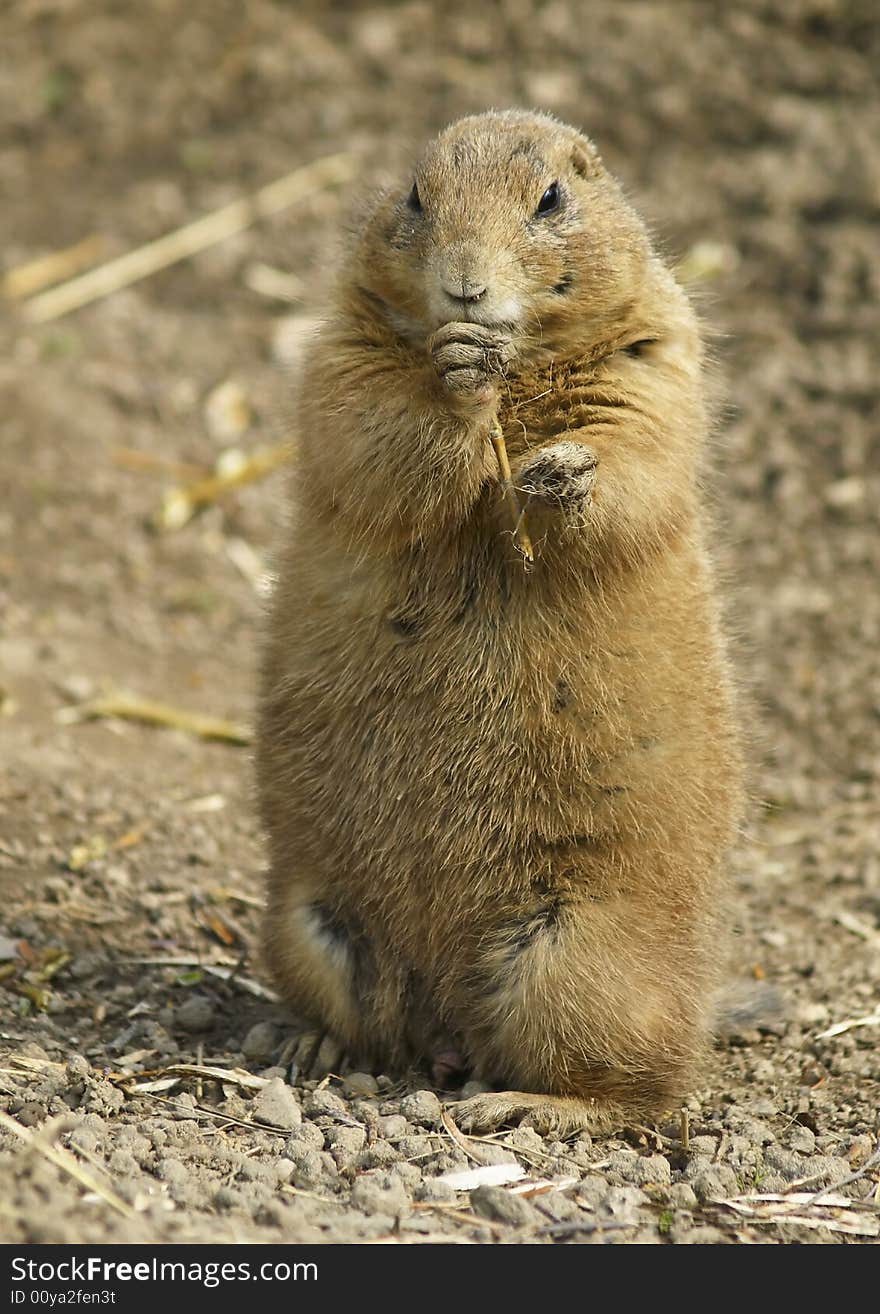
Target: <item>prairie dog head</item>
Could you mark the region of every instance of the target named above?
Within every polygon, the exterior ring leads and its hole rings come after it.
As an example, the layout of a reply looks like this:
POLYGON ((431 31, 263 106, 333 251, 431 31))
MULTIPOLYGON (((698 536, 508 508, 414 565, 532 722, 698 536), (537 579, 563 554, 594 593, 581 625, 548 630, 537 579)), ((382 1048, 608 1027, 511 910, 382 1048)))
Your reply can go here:
POLYGON ((651 254, 645 229, 602 164, 593 144, 573 128, 541 114, 510 111, 480 114, 452 123, 427 147, 412 175, 397 189, 384 193, 363 234, 361 284, 384 304, 394 326, 408 338, 422 338, 451 320, 505 328, 513 337, 539 347, 590 341, 620 328, 635 307, 651 254))

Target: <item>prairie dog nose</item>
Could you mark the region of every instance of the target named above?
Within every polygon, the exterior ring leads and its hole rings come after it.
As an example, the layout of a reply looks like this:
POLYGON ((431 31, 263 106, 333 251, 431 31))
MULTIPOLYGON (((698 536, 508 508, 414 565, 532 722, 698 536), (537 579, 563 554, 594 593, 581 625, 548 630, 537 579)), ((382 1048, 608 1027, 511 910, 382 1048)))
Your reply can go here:
POLYGON ((487 288, 485 284, 480 284, 476 280, 465 278, 457 280, 443 278, 440 283, 445 293, 453 299, 468 303, 477 302, 486 294, 487 288))

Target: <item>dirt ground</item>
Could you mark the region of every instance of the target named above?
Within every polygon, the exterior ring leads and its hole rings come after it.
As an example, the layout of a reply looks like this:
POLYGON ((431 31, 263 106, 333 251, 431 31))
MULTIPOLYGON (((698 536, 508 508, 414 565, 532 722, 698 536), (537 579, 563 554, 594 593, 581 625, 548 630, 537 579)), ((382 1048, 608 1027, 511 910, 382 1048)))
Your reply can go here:
POLYGON ((874 0, 547 1, 350 4, 167 0, 131 7, 104 0, 9 0, 0 23, 0 264, 7 270, 96 234, 103 260, 177 227, 308 161, 346 148, 355 154, 358 183, 314 190, 297 205, 194 258, 69 316, 34 326, 9 304, 0 327, 0 1104, 15 1121, 0 1124, 3 1241, 394 1241, 742 1243, 869 1242, 880 1234, 880 816, 880 629, 877 396, 880 175, 880 20, 874 0), (739 671, 752 708, 753 808, 732 862, 740 971, 775 982, 787 998, 783 1020, 724 1045, 690 1104, 690 1145, 681 1144, 679 1123, 564 1144, 521 1130, 462 1145, 442 1124, 437 1096, 417 1074, 332 1074, 322 1086, 296 1084, 292 1021, 269 999, 257 952, 262 861, 247 748, 115 719, 71 724, 62 713, 112 687, 239 723, 250 719, 261 602, 258 579, 280 521, 282 476, 247 486, 173 532, 153 528, 164 495, 191 467, 209 471, 225 448, 251 452, 285 438, 297 356, 358 187, 383 177, 422 138, 463 112, 507 104, 543 107, 587 129, 648 217, 673 260, 683 256, 714 333, 722 390, 712 491, 739 671), (516 1196, 502 1185, 461 1193, 437 1177, 484 1160, 518 1164, 554 1189, 516 1196), (163 1071, 194 1061, 264 1078, 253 1084, 163 1071), (245 958, 230 982, 207 970, 245 958))

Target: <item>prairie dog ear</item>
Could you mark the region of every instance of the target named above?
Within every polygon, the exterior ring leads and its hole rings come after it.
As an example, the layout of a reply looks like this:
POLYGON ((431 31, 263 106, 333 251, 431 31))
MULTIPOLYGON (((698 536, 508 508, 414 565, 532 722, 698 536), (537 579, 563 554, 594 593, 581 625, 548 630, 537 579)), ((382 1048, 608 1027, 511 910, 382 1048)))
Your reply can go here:
POLYGON ((570 155, 572 166, 577 174, 581 177, 586 178, 594 177, 601 171, 602 165, 601 159, 595 147, 587 138, 579 137, 572 143, 570 155))

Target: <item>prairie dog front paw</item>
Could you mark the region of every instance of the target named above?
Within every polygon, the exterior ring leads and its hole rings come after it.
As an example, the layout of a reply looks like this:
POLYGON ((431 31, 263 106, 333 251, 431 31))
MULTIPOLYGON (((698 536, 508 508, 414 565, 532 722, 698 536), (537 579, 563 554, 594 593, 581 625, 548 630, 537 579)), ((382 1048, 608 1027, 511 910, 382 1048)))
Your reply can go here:
POLYGON ((435 370, 451 394, 462 398, 471 397, 477 400, 490 400, 492 393, 492 380, 504 373, 504 367, 514 358, 515 352, 508 333, 500 329, 467 322, 452 322, 441 327, 428 341, 428 347, 435 370))
POLYGON ((564 512, 567 518, 581 518, 589 507, 598 466, 598 458, 591 449, 577 442, 564 441, 541 449, 529 458, 514 476, 515 487, 521 495, 550 509, 556 508, 564 512))

